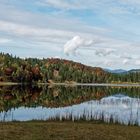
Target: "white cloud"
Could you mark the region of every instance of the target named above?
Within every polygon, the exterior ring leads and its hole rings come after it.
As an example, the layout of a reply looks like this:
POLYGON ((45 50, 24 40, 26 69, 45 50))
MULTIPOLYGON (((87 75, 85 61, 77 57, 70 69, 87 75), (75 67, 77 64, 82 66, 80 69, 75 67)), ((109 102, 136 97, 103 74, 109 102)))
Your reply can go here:
POLYGON ((102 7, 104 7, 105 12, 111 14, 131 14, 135 13, 136 14, 140 14, 140 10, 139 5, 140 7, 140 1, 138 0, 116 0, 118 1, 110 0, 85 0, 77 0, 79 1, 73 0, 39 0, 37 3, 43 6, 49 7, 53 7, 62 10, 84 10, 89 9, 95 11, 101 10, 99 9, 102 7))
MULTIPOLYGON (((37 28, 26 25, 11 23, 13 22, 0 21, 0 29, 1 31, 5 31, 7 32, 16 34, 26 36, 51 36, 55 34, 55 36, 65 36, 63 35, 67 33, 66 32, 61 30, 62 31, 58 30, 45 28, 37 28)), ((70 33, 67 35, 68 37, 71 32, 68 32, 70 33)))
POLYGON ((60 30, 45 28, 33 27, 26 25, 18 24, 10 22, 4 21, 0 21, 0 31, 6 32, 9 35, 14 36, 18 38, 26 38, 27 40, 32 39, 35 41, 45 41, 54 42, 58 43, 58 42, 62 43, 64 42, 66 38, 71 37, 73 34, 73 32, 68 31, 60 30))
MULTIPOLYGON (((78 57, 76 58, 81 58, 81 57, 86 61, 83 63, 91 64, 94 66, 107 67, 112 67, 118 66, 123 68, 124 67, 128 67, 134 65, 133 61, 134 62, 136 58, 136 57, 138 54, 136 56, 136 52, 140 49, 138 47, 134 47, 134 44, 130 44, 127 42, 116 40, 104 38, 101 37, 100 39, 95 38, 93 39, 89 38, 87 39, 85 35, 85 37, 75 36, 64 45, 64 53, 68 55, 73 54, 81 54, 79 55, 74 55, 78 57), (135 52, 131 54, 132 51, 134 51, 135 52), (92 60, 92 63, 91 62, 90 60, 92 60), (93 61, 93 60, 95 60, 97 61, 93 61), (87 46, 88 45, 90 46, 87 46)), ((137 65, 138 67, 138 64, 137 65)))
POLYGON ((64 46, 64 52, 66 55, 75 54, 77 49, 80 47, 83 47, 89 49, 87 47, 94 45, 101 42, 97 41, 99 40, 95 40, 83 38, 79 36, 74 36, 71 40, 67 41, 65 45, 64 46))
POLYGON ((101 56, 105 56, 113 54, 115 51, 115 49, 108 48, 102 49, 98 48, 100 49, 96 49, 95 54, 96 55, 101 56))
POLYGON ((67 55, 72 54, 70 53, 75 54, 75 52, 78 48, 79 47, 83 45, 83 39, 82 39, 78 36, 73 37, 72 39, 67 42, 66 43, 64 46, 64 53, 67 55))
POLYGON ((130 60, 128 59, 124 59, 123 62, 124 65, 128 64, 130 60))
MULTIPOLYGON (((35 42, 39 41, 44 42, 60 43, 62 44, 66 42, 66 40, 67 40, 76 34, 88 37, 94 37, 94 38, 99 35, 101 34, 99 33, 107 32, 107 30, 105 31, 105 30, 101 28, 97 28, 91 27, 91 28, 87 26, 83 26, 78 22, 74 22, 74 24, 79 24, 79 28, 78 30, 74 30, 76 29, 74 28, 70 30, 67 30, 65 29, 66 27, 63 29, 59 29, 52 27, 49 28, 49 26, 45 27, 40 27, 28 24, 22 24, 14 22, 12 22, 4 20, 0 20, 0 31, 5 33, 13 37, 26 39, 32 41, 30 40, 34 40, 35 42), (87 31, 83 31, 82 29, 87 29, 87 31), (92 32, 87 32, 89 30, 92 32), (94 35, 95 34, 97 35, 94 35)), ((87 41, 84 43, 88 43, 86 45, 90 44, 91 43, 87 41)), ((67 25, 67 22, 66 23, 67 25)))
POLYGON ((78 9, 85 9, 88 8, 84 5, 80 3, 83 1, 78 2, 80 1, 72 0, 71 1, 65 0, 40 0, 36 3, 42 5, 43 6, 52 7, 65 10, 78 9))

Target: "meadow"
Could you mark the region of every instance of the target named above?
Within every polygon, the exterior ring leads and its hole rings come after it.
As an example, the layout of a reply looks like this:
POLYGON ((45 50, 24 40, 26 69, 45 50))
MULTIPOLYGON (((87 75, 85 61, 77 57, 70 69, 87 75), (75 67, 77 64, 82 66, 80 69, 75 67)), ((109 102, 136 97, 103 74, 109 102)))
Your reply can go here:
POLYGON ((107 124, 102 122, 96 121, 87 122, 83 121, 74 122, 74 123, 70 121, 64 121, 60 122, 56 121, 30 121, 28 122, 14 122, 0 123, 0 140, 139 140, 140 136, 140 127, 134 126, 127 126, 116 124, 107 124))

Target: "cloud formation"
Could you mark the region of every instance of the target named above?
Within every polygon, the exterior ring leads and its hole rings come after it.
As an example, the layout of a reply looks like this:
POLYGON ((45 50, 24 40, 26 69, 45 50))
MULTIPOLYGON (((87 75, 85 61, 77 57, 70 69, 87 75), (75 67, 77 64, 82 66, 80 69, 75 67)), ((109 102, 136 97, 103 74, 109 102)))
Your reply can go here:
POLYGON ((113 54, 115 51, 114 49, 108 48, 100 49, 100 48, 96 50, 95 51, 95 55, 100 56, 104 56, 105 58, 105 56, 113 54))
POLYGON ((124 59, 123 62, 124 65, 126 65, 131 61, 128 59, 124 59))
POLYGON ((65 45, 64 46, 64 52, 66 55, 75 54, 76 54, 76 50, 80 47, 86 48, 96 44, 100 42, 97 40, 95 40, 83 38, 77 35, 78 36, 74 36, 71 40, 67 41, 65 45))
POLYGON ((116 0, 118 1, 110 0, 85 0, 77 0, 79 1, 73 0, 39 0, 37 3, 43 6, 57 8, 55 9, 66 10, 85 10, 89 9, 94 11, 95 10, 97 11, 101 8, 99 7, 104 7, 106 12, 110 14, 140 14, 140 1, 138 0, 116 0))
POLYGON ((106 44, 103 40, 99 39, 95 38, 97 39, 91 40, 93 39, 88 39, 81 37, 77 35, 78 36, 75 36, 70 40, 65 43, 64 48, 64 53, 67 55, 76 55, 76 51, 80 48, 82 48, 87 51, 88 50, 94 51, 94 54, 97 56, 102 57, 103 55, 103 57, 113 54, 115 51, 115 49, 109 48, 103 48, 97 47, 95 46, 104 42, 106 44))

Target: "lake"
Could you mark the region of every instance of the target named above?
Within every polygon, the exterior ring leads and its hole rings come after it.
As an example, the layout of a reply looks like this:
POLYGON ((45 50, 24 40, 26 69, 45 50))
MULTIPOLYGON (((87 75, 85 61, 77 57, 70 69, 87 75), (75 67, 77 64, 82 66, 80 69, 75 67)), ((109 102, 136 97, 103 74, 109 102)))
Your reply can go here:
POLYGON ((0 86, 0 121, 18 121, 41 120, 69 120, 73 121, 82 120, 86 121, 99 120, 109 123, 118 123, 128 125, 136 125, 140 126, 140 87, 133 87, 119 86, 115 87, 107 86, 92 86, 88 85, 68 86, 61 85, 53 86, 43 85, 41 86, 0 86))

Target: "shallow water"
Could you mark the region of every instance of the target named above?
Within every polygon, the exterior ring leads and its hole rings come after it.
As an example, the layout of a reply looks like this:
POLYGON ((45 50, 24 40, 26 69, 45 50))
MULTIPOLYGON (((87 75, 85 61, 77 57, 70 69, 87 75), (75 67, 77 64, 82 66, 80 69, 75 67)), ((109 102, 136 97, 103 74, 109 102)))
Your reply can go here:
POLYGON ((140 97, 139 99, 140 91, 140 87, 128 87, 130 88, 122 87, 100 87, 86 86, 70 87, 59 86, 55 87, 1 87, 0 105, 0 121, 11 121, 15 120, 19 121, 36 120, 64 120, 64 119, 73 121, 78 120, 83 120, 87 121, 92 120, 101 120, 110 123, 118 123, 127 125, 131 124, 132 125, 140 125, 140 97))

